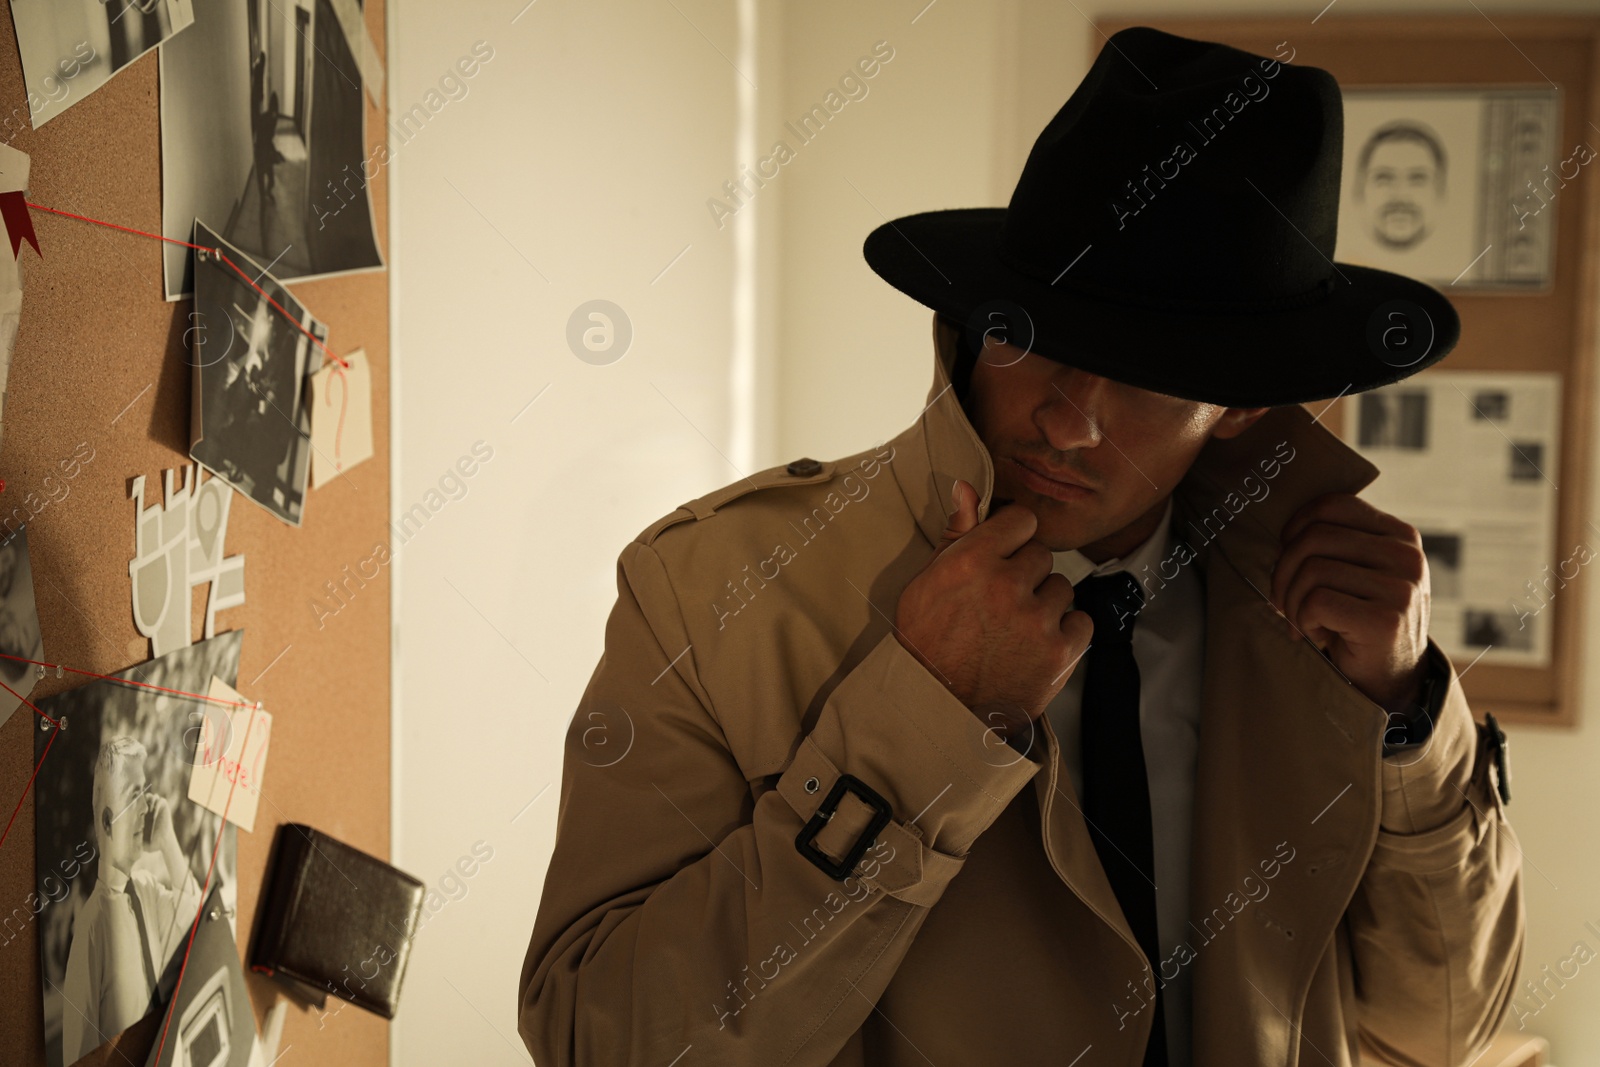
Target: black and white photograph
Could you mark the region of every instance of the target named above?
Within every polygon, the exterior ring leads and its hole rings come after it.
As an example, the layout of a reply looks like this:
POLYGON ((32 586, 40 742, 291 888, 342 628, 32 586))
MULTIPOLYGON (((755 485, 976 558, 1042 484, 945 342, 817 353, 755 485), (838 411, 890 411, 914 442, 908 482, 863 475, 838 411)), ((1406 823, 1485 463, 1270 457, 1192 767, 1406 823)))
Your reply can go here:
POLYGON ((114 680, 97 680, 37 702, 62 727, 33 731, 35 760, 49 750, 35 784, 36 879, 40 896, 55 902, 38 915, 44 1027, 48 1067, 66 1067, 160 1007, 175 989, 183 951, 209 875, 227 912, 236 910, 236 828, 186 798, 196 745, 209 704, 143 686, 193 693, 207 693, 212 676, 236 684, 243 631, 233 631, 114 675, 142 683, 141 687, 114 680))
POLYGON ((1554 89, 1469 87, 1421 89, 1353 87, 1344 93, 1345 132, 1337 249, 1339 261, 1402 272, 1436 285, 1484 288, 1538 289, 1548 285, 1552 254, 1553 216, 1562 193, 1593 153, 1571 156, 1557 148, 1561 105, 1554 89))
POLYGON ((1427 449, 1429 445, 1428 420, 1430 398, 1427 392, 1415 390, 1388 390, 1365 393, 1359 397, 1358 420, 1358 437, 1361 448, 1396 448, 1416 451, 1427 449))
MULTIPOLYGON (((195 0, 196 27, 161 50, 162 227, 166 237, 185 241, 196 217, 218 227, 221 235, 288 282, 383 267, 368 189, 363 82, 355 55, 362 44, 349 42, 329 0, 195 0)), ((168 245, 164 262, 166 297, 170 302, 192 294, 191 256, 179 245, 168 245)))
POLYGON ((37 129, 108 82, 114 75, 149 51, 195 23, 194 0, 10 0, 20 50, 32 126, 37 129))
POLYGON ((32 690, 37 678, 36 667, 25 660, 42 661, 44 657, 43 643, 32 577, 32 569, 27 544, 27 527, 23 526, 0 543, 0 655, 0 684, 0 726, 6 722, 32 690))
POLYGON ((1458 599, 1462 591, 1462 555, 1463 539, 1460 533, 1421 530, 1422 545, 1428 564, 1432 597, 1437 600, 1458 599))
POLYGON ((163 1023, 163 1035, 152 1049, 146 1067, 244 1067, 260 1060, 256 1053, 255 1022, 232 927, 228 921, 227 907, 215 888, 207 897, 193 940, 186 971, 167 1008, 167 1018, 163 1023))
POLYGON ((1464 612, 1462 644, 1474 648, 1492 647, 1522 651, 1531 650, 1534 644, 1535 628, 1539 623, 1537 617, 1519 618, 1519 612, 1488 609, 1469 609, 1464 612))
MULTIPOLYGON (((307 332, 325 343, 328 331, 270 274, 260 273, 255 285, 215 255, 196 252, 196 290, 190 335, 194 405, 190 456, 248 498, 292 525, 301 525, 309 478, 311 447, 307 381, 323 364, 324 356, 307 332)), ((221 248, 233 263, 255 276, 262 268, 197 221, 194 231, 196 244, 221 248)))
POLYGON ((1514 441, 1508 446, 1509 476, 1512 481, 1534 481, 1544 477, 1543 470, 1544 442, 1539 441, 1514 441))
MULTIPOLYGON (((1561 433, 1561 376, 1548 372, 1432 369, 1411 382, 1386 386, 1360 395, 1353 422, 1357 446, 1383 473, 1361 495, 1419 527, 1432 581, 1434 636, 1446 654, 1498 666, 1537 667, 1550 661, 1553 631, 1549 620, 1536 627, 1530 619, 1518 639, 1494 640, 1495 628, 1506 623, 1482 606, 1509 603, 1533 607, 1525 583, 1550 563, 1555 540, 1561 433)), ((1513 612, 1508 626, 1519 628, 1519 617, 1513 612)))

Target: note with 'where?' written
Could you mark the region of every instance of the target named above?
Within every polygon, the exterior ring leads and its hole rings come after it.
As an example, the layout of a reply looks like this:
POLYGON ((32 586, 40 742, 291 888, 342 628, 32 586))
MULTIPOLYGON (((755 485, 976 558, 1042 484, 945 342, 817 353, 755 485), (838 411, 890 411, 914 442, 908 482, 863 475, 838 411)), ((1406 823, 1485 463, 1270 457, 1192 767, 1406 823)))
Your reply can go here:
POLYGON ((272 727, 272 715, 248 701, 221 680, 213 677, 208 694, 213 701, 240 702, 239 707, 211 702, 204 709, 194 752, 194 764, 188 790, 188 798, 247 831, 253 830, 272 727))

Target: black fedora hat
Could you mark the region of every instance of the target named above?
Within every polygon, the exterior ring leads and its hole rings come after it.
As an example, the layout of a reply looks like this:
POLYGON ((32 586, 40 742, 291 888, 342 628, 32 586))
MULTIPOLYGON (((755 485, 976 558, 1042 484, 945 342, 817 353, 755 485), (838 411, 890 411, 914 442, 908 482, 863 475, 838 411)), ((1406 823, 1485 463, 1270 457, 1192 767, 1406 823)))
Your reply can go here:
POLYGON ((1102 376, 1168 395, 1230 406, 1268 406, 1331 398, 1399 381, 1442 359, 1459 340, 1459 315, 1441 292, 1420 281, 1393 272, 1334 261, 1343 143, 1341 90, 1328 71, 1136 26, 1110 36, 1085 78, 1035 142, 1008 206, 931 211, 898 218, 875 229, 863 244, 866 261, 892 286, 968 328, 1102 376))

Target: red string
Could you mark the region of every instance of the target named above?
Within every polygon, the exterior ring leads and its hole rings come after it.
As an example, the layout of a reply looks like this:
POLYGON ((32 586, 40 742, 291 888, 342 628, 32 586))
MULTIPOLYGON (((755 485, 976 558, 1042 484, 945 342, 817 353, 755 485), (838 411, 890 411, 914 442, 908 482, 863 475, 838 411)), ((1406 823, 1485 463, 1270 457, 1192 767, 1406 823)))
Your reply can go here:
POLYGON ((231 267, 254 289, 261 295, 304 335, 312 340, 325 354, 342 368, 348 368, 348 363, 325 346, 322 341, 309 332, 269 295, 263 290, 219 248, 211 251, 231 267))
MULTIPOLYGON (((20 809, 31 789, 54 738, 54 733, 47 743, 38 763, 23 792, 3 833, 0 833, 0 846, 2 846, 20 809)), ((59 729, 59 724, 23 696, 1 681, 0 687, 59 729)))
POLYGON ((267 300, 292 324, 322 350, 328 357, 347 369, 349 365, 347 361, 333 353, 323 342, 308 331, 292 316, 257 284, 219 248, 209 248, 196 244, 74 213, 48 207, 24 200, 29 207, 88 222, 214 254, 239 274, 241 278, 267 300))
POLYGON ((0 682, 0 687, 26 705, 37 714, 43 718, 54 726, 59 727, 59 723, 29 701, 25 697, 13 690, 3 682, 0 682))
MULTIPOLYGON (((111 682, 150 689, 170 694, 233 707, 252 707, 255 701, 236 701, 183 691, 128 679, 111 676, 58 664, 37 661, 7 654, 0 653, 0 658, 37 665, 49 668, 57 668, 77 674, 111 682)), ((36 712, 47 719, 50 717, 35 707, 36 712)), ((7 692, 13 692, 0 681, 0 688, 6 688, 7 692)))
POLYGON ((27 796, 30 791, 54 740, 61 732, 57 730, 52 733, 28 782, 26 787, 15 808, 3 834, 0 834, 0 846, 2 846, 27 796))

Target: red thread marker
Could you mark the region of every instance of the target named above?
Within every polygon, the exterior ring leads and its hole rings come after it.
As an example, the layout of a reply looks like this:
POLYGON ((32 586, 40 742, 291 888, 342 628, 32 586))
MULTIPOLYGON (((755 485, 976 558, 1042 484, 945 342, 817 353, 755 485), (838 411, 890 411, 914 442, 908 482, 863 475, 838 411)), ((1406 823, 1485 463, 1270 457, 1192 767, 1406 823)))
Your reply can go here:
POLYGON ((342 367, 348 367, 347 361, 336 355, 318 338, 309 332, 292 316, 257 284, 219 248, 208 248, 196 244, 74 213, 48 207, 28 201, 24 201, 29 207, 88 222, 214 254, 231 268, 276 309, 297 329, 306 336, 331 359, 342 367))
POLYGON ((18 813, 32 787, 58 731, 49 739, 41 756, 7 824, 4 834, 0 834, 0 846, 3 846, 4 840, 8 835, 18 813))
MULTIPOLYGON (((31 790, 44 761, 55 738, 59 733, 59 723, 57 729, 49 739, 20 797, 4 832, 0 834, 0 847, 2 847, 21 808, 31 790)), ((0 688, 4 688, 7 692, 16 697, 34 711, 52 723, 56 722, 23 697, 0 681, 0 688)))
MULTIPOLYGON (((23 657, 0 653, 0 658, 42 666, 48 668, 58 668, 69 672, 115 683, 144 688, 226 706, 249 707, 253 703, 248 701, 234 701, 211 697, 207 695, 187 692, 133 680, 100 674, 94 672, 62 665, 33 660, 23 657)), ((53 723, 56 721, 35 708, 36 712, 53 723)), ((14 692, 1 683, 0 688, 6 688, 8 692, 14 692)))

